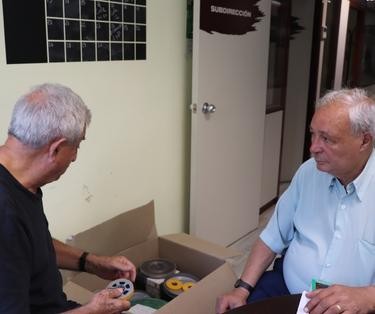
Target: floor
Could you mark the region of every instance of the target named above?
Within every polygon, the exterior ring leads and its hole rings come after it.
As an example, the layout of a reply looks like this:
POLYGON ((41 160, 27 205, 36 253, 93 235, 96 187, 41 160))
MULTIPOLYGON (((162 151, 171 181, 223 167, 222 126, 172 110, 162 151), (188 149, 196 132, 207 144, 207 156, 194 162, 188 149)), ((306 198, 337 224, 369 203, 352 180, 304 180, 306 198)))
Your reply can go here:
MULTIPOLYGON (((261 214, 259 218, 259 225, 257 229, 251 232, 240 239, 230 246, 231 247, 243 253, 239 256, 234 258, 229 259, 228 261, 232 266, 234 271, 238 277, 240 276, 246 263, 249 253, 253 244, 258 237, 261 232, 266 225, 274 210, 274 205, 261 214)), ((284 184, 280 185, 280 196, 288 186, 288 182, 284 184)))
POLYGON ((257 229, 251 232, 231 245, 230 247, 242 252, 240 256, 232 258, 227 261, 232 265, 234 272, 237 274, 238 278, 241 274, 247 260, 250 251, 253 244, 258 237, 260 233, 266 225, 274 210, 274 205, 268 209, 261 214, 259 218, 259 225, 257 229))

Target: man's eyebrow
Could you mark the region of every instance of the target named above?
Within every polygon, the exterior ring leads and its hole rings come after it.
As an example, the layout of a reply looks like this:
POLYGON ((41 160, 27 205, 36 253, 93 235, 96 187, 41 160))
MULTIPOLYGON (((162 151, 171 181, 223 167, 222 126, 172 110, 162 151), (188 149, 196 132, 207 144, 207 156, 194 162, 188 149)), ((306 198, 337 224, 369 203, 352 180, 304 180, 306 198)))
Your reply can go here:
POLYGON ((312 131, 318 133, 320 135, 331 137, 335 137, 334 136, 326 131, 322 130, 324 131, 320 130, 314 130, 311 126, 309 127, 311 133, 312 131))

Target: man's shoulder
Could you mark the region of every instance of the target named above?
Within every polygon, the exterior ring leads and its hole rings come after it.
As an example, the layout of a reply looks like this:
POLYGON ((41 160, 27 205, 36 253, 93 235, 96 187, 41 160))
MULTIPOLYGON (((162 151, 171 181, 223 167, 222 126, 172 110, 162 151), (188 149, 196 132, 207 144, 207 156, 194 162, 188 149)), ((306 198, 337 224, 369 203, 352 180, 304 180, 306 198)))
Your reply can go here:
POLYGON ((308 182, 310 186, 312 182, 319 182, 320 185, 323 182, 331 183, 333 176, 325 172, 318 170, 314 158, 310 158, 301 165, 297 171, 295 176, 297 177, 299 181, 301 181, 308 182))
POLYGON ((318 172, 314 158, 310 158, 301 164, 301 165, 297 171, 297 173, 311 174, 316 173, 318 172))
POLYGON ((3 180, 0 175, 0 201, 2 202, 6 200, 12 199, 12 188, 9 184, 9 183, 3 180))
POLYGON ((0 173, 0 215, 3 215, 2 216, 11 214, 12 215, 19 213, 19 206, 17 205, 23 198, 18 191, 13 182, 9 181, 7 177, 3 177, 0 173))
POLYGON ((1 179, 0 180, 0 217, 17 214, 16 213, 17 211, 16 200, 11 190, 7 186, 2 184, 1 179))

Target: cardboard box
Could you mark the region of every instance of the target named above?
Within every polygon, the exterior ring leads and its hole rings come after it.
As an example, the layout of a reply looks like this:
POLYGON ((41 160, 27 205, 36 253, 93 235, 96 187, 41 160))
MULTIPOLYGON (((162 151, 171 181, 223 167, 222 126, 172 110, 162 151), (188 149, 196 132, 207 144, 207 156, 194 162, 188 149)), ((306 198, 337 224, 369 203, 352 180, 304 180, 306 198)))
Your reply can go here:
MULTIPOLYGON (((217 245, 184 233, 158 236, 156 231, 154 215, 154 203, 150 202, 144 206, 128 211, 90 229, 71 237, 66 243, 81 248, 87 251, 103 255, 123 255, 129 258, 138 268, 144 261, 159 258, 167 259, 176 263, 178 270, 195 275, 200 279, 196 285, 171 301, 156 312, 158 314, 204 314, 215 313, 215 303, 218 296, 232 289, 236 276, 225 259, 240 255, 238 251, 217 245)), ((109 282, 87 273, 78 273, 69 280, 64 286, 64 290, 68 297, 81 303, 86 303, 91 297, 94 292, 104 289, 109 282)))

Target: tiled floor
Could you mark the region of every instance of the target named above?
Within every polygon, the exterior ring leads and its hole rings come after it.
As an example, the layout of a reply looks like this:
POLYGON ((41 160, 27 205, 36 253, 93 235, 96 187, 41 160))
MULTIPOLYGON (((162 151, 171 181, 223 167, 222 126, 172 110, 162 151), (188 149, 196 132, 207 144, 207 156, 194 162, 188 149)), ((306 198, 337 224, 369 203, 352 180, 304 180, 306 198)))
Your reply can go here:
POLYGON ((259 218, 259 225, 257 229, 251 232, 230 246, 230 247, 238 250, 244 253, 237 257, 230 259, 229 262, 232 265, 233 269, 238 276, 241 274, 247 260, 250 251, 253 244, 258 237, 260 233, 266 225, 274 210, 274 205, 268 209, 261 214, 259 218))
MULTIPOLYGON (((228 261, 232 265, 233 269, 238 276, 240 276, 246 263, 249 253, 253 244, 258 237, 260 233, 266 225, 274 210, 274 205, 261 214, 259 218, 259 225, 257 229, 251 232, 231 245, 230 247, 234 248, 244 253, 243 254, 228 261)), ((289 183, 285 183, 280 185, 280 192, 279 190, 280 196, 284 191, 288 187, 289 183)))

